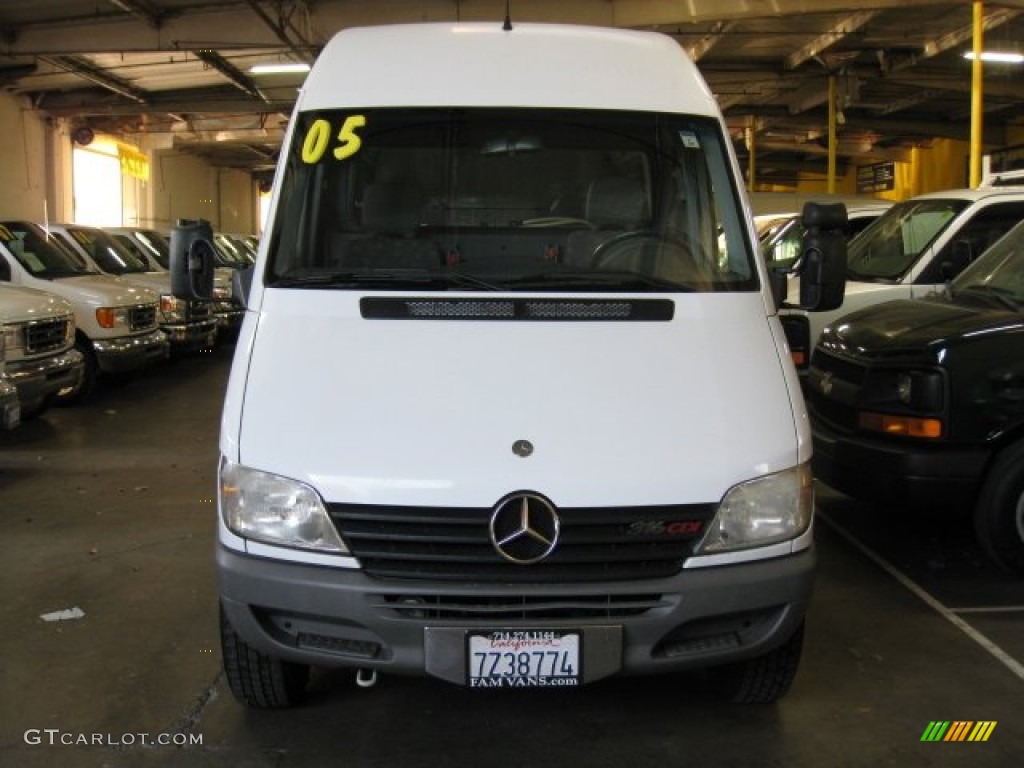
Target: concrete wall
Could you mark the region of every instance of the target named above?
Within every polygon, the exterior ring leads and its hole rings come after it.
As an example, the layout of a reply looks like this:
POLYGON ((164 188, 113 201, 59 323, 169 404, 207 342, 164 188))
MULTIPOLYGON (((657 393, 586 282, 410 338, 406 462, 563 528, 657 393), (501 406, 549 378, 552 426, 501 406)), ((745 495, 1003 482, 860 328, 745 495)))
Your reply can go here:
MULTIPOLYGON (((0 217, 27 219, 37 221, 44 219, 47 177, 46 158, 50 153, 47 143, 48 123, 22 99, 0 90, 0 136, 5 137, 0 143, 0 217)), ((51 209, 49 217, 54 218, 54 213, 51 209)))
MULTIPOLYGON (((179 218, 206 218, 218 231, 254 233, 259 229, 258 189, 249 174, 235 170, 214 168, 200 158, 172 149, 148 149, 146 137, 136 142, 130 137, 115 137, 146 152, 150 159, 150 179, 145 181, 123 176, 123 224, 144 225, 166 230, 179 218)), ((74 221, 71 123, 66 120, 50 120, 21 97, 0 91, 0 171, 0 218, 61 221, 74 221)))
POLYGON ((136 182, 146 186, 145 194, 138 196, 137 221, 126 221, 125 224, 149 226, 167 231, 177 219, 207 219, 216 231, 249 233, 258 231, 258 190, 250 175, 236 170, 214 168, 199 157, 172 149, 157 149, 150 152, 150 178, 148 182, 136 182))

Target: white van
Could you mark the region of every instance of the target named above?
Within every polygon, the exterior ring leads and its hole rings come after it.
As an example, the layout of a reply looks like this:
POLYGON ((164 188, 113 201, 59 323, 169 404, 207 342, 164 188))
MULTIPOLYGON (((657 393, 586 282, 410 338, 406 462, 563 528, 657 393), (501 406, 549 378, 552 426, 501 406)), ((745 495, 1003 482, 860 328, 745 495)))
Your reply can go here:
MULTIPOLYGON (((1008 175, 993 174, 991 184, 972 189, 953 189, 919 195, 891 206, 852 241, 848 253, 845 295, 842 305, 830 311, 810 314, 797 310, 783 310, 783 319, 800 374, 806 374, 811 352, 826 325, 851 312, 886 301, 927 297, 941 290, 967 266, 1024 218, 1024 187, 1017 178, 1008 186, 998 186, 1008 175)), ((790 279, 791 287, 799 287, 799 276, 790 279)))
POLYGON ((139 258, 109 233, 100 228, 76 224, 48 223, 43 227, 50 236, 56 238, 70 251, 75 254, 91 269, 107 275, 123 278, 126 282, 149 289, 159 296, 159 324, 173 350, 194 350, 212 346, 216 338, 218 324, 209 301, 179 299, 172 294, 169 273, 150 269, 148 261, 139 258))
MULTIPOLYGON (((715 101, 691 61, 670 38, 654 33, 554 25, 459 23, 343 30, 325 47, 301 92, 278 170, 268 229, 249 277, 246 313, 226 394, 220 443, 218 550, 223 662, 233 694, 251 706, 282 707, 300 699, 310 664, 355 667, 363 685, 380 673, 429 675, 469 687, 576 686, 608 676, 718 667, 723 689, 740 701, 771 701, 785 693, 796 671, 813 577, 811 448, 804 406, 756 239, 731 143, 715 101)), ((205 222, 183 222, 171 233, 172 269, 178 295, 207 294, 215 258, 205 222)), ((814 282, 826 307, 841 299, 842 236, 822 234, 814 282)), ((841 208, 818 210, 815 230, 844 224, 841 208)))
POLYGON ((71 393, 59 395, 60 400, 71 401, 86 397, 94 390, 100 374, 119 374, 134 371, 152 362, 165 359, 170 351, 166 335, 158 328, 158 295, 150 290, 89 269, 74 255, 58 244, 35 223, 23 221, 7 220, 0 222, 0 282, 42 290, 59 295, 68 301, 74 309, 75 335, 74 346, 85 359, 79 386, 71 393))
POLYGON ((3 333, 6 361, 4 372, 9 383, 17 389, 20 417, 25 418, 42 413, 59 396, 72 394, 80 385, 84 367, 82 353, 75 349, 75 327, 73 307, 68 301, 52 293, 0 282, 0 329, 3 333))

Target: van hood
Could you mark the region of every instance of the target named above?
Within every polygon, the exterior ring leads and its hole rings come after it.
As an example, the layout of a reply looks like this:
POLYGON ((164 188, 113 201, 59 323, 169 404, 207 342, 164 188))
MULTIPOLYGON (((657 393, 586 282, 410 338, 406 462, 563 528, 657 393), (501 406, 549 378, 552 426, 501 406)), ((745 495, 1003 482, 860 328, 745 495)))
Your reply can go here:
POLYGON ((802 414, 792 413, 783 360, 788 363, 759 293, 683 295, 675 297, 675 318, 661 322, 608 322, 363 319, 357 294, 310 290, 267 289, 256 321, 255 343, 242 339, 229 386, 220 441, 225 455, 248 466, 305 481, 330 502, 488 507, 510 492, 531 489, 566 507, 717 502, 730 485, 796 464, 802 414), (513 449, 519 441, 529 441, 533 452, 522 457, 513 449))
POLYGON ((989 306, 955 302, 942 298, 886 302, 848 315, 825 331, 821 342, 827 346, 837 345, 866 357, 885 354, 924 352, 930 348, 948 346, 963 338, 1006 330, 1018 332, 1024 319, 1022 314, 989 306))
POLYGON ((71 315, 73 311, 69 302, 54 294, 30 288, 5 284, 0 286, 0 322, 27 322, 71 315))
POLYGON ((109 306, 114 307, 153 303, 158 301, 158 294, 144 286, 131 283, 121 278, 108 275, 91 274, 66 277, 46 281, 46 290, 63 296, 74 304, 85 303, 92 307, 109 306))
POLYGON ((127 283, 141 286, 150 290, 159 295, 171 293, 171 281, 169 272, 141 272, 137 273, 129 273, 119 277, 127 283))

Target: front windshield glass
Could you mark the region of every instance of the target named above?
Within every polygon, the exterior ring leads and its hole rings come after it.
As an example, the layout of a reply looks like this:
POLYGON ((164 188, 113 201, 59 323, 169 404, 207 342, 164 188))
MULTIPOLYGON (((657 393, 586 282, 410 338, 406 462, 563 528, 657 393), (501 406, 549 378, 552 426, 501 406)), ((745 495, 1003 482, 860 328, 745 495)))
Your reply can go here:
POLYGON ((286 164, 269 250, 267 284, 283 287, 389 288, 481 290, 652 291, 729 291, 758 289, 757 275, 733 181, 725 141, 715 120, 676 115, 551 109, 422 108, 300 113, 286 164))
POLYGON ((139 273, 148 271, 148 265, 109 234, 101 230, 73 227, 69 227, 68 232, 75 242, 81 246, 103 272, 116 275, 139 273))
POLYGON ((956 300, 975 300, 998 303, 1010 309, 1018 310, 1024 306, 1024 222, 1021 222, 995 243, 980 257, 960 273, 950 284, 950 295, 956 300))
POLYGON ((162 234, 156 231, 150 230, 139 230, 135 232, 135 239, 148 251, 150 255, 163 269, 170 270, 170 252, 168 239, 162 234))
POLYGON ((899 279, 914 266, 924 251, 947 226, 969 203, 964 200, 911 200, 893 206, 851 241, 847 257, 847 275, 849 279, 863 281, 893 281, 899 279))
POLYGON ((45 231, 33 223, 16 221, 0 222, 0 240, 13 257, 34 277, 48 279, 95 273, 80 260, 58 245, 45 231))

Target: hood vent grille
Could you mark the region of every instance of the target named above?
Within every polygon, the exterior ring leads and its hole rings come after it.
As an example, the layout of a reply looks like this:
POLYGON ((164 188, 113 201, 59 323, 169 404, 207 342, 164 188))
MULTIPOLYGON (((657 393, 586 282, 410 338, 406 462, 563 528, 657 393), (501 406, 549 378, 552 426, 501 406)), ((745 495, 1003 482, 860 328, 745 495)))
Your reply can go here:
POLYGON ((555 321, 584 322, 590 321, 625 322, 633 321, 660 322, 671 321, 674 315, 674 303, 666 299, 543 299, 529 298, 507 299, 395 297, 391 298, 366 297, 360 303, 362 317, 366 319, 435 320, 555 321))

